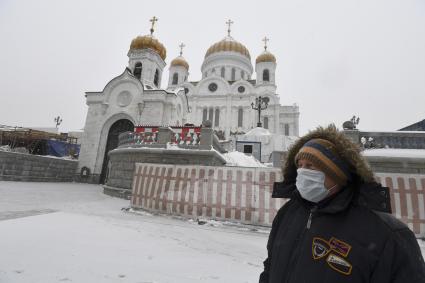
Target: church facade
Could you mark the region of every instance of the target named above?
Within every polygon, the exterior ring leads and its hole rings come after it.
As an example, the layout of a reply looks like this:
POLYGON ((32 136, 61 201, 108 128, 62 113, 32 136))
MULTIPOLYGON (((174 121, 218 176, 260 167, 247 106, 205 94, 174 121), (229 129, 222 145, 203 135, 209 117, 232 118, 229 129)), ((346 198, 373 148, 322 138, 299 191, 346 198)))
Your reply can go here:
POLYGON ((86 102, 88 109, 81 146, 79 161, 79 170, 89 171, 93 182, 103 182, 107 171, 108 157, 107 153, 118 146, 118 134, 127 131, 133 131, 135 125, 176 126, 187 124, 200 125, 203 121, 210 120, 214 129, 222 139, 228 139, 233 135, 244 133, 257 126, 257 111, 252 110, 251 104, 260 96, 268 98, 268 105, 260 117, 264 127, 273 133, 294 136, 298 136, 298 124, 299 110, 297 105, 283 106, 279 103, 275 80, 276 58, 267 49, 255 59, 255 78, 249 50, 230 36, 230 23, 227 37, 212 45, 207 51, 201 68, 202 80, 195 82, 189 80, 189 65, 180 52, 180 56, 172 60, 169 67, 169 75, 167 87, 161 89, 164 68, 166 67, 166 48, 153 35, 156 18, 153 17, 150 35, 138 36, 132 40, 128 54, 129 62, 123 73, 109 81, 102 91, 94 92, 86 92, 86 102))
POLYGON ((194 82, 189 80, 189 65, 181 55, 173 60, 170 65, 169 72, 170 76, 167 89, 172 90, 183 88, 189 102, 189 112, 186 119, 191 123, 200 124, 206 120, 210 120, 214 129, 222 138, 229 139, 230 136, 245 133, 257 126, 258 112, 252 109, 252 104, 258 96, 268 99, 268 107, 261 112, 260 120, 263 127, 273 133, 291 136, 299 136, 299 107, 295 105, 284 106, 280 104, 279 97, 276 91, 275 73, 277 64, 275 56, 267 50, 267 44, 263 53, 258 56, 255 61, 255 79, 250 53, 246 47, 231 37, 230 32, 224 39, 214 44, 207 51, 201 68, 202 80, 194 82))

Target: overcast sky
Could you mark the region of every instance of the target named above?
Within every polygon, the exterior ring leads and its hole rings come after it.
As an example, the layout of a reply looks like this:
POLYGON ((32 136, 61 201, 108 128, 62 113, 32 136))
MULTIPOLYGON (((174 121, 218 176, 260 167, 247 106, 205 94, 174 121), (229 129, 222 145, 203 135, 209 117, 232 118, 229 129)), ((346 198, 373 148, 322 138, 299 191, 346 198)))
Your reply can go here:
MULTIPOLYGON (((167 48, 167 64, 178 55, 180 42, 185 42, 184 56, 190 64, 190 80, 196 81, 201 78, 200 67, 208 47, 226 36, 226 19, 233 19, 232 36, 249 49, 253 63, 263 49, 262 37, 270 37, 269 49, 277 58, 276 82, 281 103, 288 106, 297 103, 300 107, 300 135, 319 125, 325 125, 333 121, 338 127, 353 115, 361 116, 359 128, 363 130, 396 130, 425 118, 425 1, 395 0, 338 0, 220 1, 183 1, 75 1, 36 1, 0 0, 0 124, 29 127, 52 127, 54 117, 60 115, 63 119, 60 131, 83 129, 87 110, 84 95, 86 91, 101 91, 110 80, 122 73, 128 62, 127 54, 132 38, 149 33, 151 16, 159 17, 155 35, 167 48)), ((163 88, 168 81, 168 65, 163 80, 163 88)))

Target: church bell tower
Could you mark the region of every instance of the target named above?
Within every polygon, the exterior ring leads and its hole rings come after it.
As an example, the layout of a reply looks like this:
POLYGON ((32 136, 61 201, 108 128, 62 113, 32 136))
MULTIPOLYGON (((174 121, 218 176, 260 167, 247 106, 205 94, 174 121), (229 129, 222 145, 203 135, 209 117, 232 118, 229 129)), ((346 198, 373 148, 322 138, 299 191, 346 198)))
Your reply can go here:
POLYGON ((186 46, 182 43, 179 45, 180 49, 180 55, 171 61, 170 67, 169 70, 169 74, 168 89, 174 89, 181 86, 183 83, 187 81, 189 73, 188 71, 189 69, 189 65, 183 56, 182 57, 183 51, 183 47, 185 47, 186 46))
POLYGON ((153 36, 155 24, 158 18, 154 17, 150 20, 152 24, 149 35, 139 36, 132 40, 128 54, 129 60, 128 68, 132 71, 133 75, 140 80, 143 84, 149 88, 160 88, 161 84, 163 70, 165 66, 166 50, 163 44, 161 43, 153 36))
POLYGON ((256 59, 256 64, 255 68, 257 75, 257 85, 270 85, 275 86, 275 77, 276 63, 276 59, 274 55, 267 50, 267 42, 270 40, 266 37, 263 39, 264 43, 264 50, 256 59))

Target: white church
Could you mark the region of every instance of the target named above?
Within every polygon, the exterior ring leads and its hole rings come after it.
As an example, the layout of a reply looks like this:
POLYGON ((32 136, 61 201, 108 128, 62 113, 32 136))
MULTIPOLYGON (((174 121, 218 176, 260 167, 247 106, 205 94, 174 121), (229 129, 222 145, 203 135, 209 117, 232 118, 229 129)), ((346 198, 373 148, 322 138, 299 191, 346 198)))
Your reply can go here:
POLYGON ((268 107, 261 112, 260 119, 264 128, 275 134, 290 136, 298 136, 299 126, 299 109, 297 105, 285 106, 281 105, 276 90, 275 73, 277 64, 275 56, 267 50, 267 38, 264 39, 264 51, 255 59, 255 77, 250 52, 244 45, 233 38, 230 33, 231 20, 227 21, 228 27, 227 36, 209 47, 201 67, 202 77, 201 81, 190 81, 189 72, 189 64, 182 55, 183 43, 179 56, 170 62, 167 88, 161 88, 163 71, 166 66, 166 47, 153 35, 156 18, 152 17, 150 34, 136 37, 132 41, 128 52, 129 62, 122 74, 109 81, 101 92, 86 92, 86 102, 88 109, 81 146, 79 161, 79 169, 87 167, 95 178, 94 182, 102 182, 107 169, 107 152, 117 147, 119 133, 133 130, 135 125, 174 126, 189 124, 200 125, 203 121, 210 120, 213 128, 221 139, 228 139, 232 136, 245 133, 257 126, 258 112, 252 109, 251 105, 257 97, 268 98, 268 107))

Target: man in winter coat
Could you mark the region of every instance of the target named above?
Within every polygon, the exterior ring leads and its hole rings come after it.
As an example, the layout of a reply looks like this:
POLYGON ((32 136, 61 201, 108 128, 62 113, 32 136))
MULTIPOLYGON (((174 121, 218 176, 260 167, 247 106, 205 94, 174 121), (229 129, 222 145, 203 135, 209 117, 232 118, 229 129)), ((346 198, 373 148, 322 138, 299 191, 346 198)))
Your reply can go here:
POLYGON ((259 283, 305 283, 362 282, 385 283, 425 283, 425 264, 419 247, 414 235, 407 226, 392 216, 388 189, 375 182, 373 174, 359 152, 359 148, 333 126, 326 128, 319 128, 303 137, 291 148, 283 171, 284 179, 283 183, 276 183, 273 192, 273 197, 290 199, 278 212, 273 223, 267 246, 269 256, 264 262, 264 270, 260 276, 259 283))

